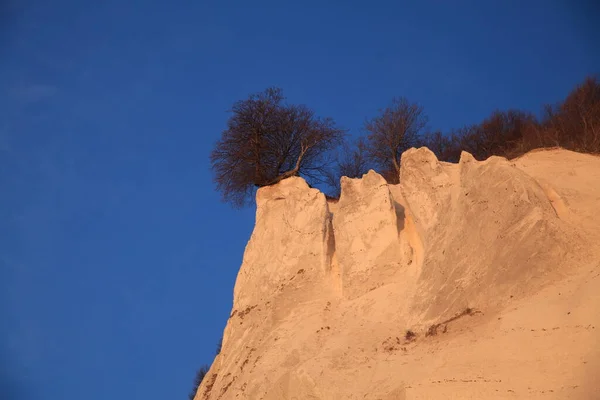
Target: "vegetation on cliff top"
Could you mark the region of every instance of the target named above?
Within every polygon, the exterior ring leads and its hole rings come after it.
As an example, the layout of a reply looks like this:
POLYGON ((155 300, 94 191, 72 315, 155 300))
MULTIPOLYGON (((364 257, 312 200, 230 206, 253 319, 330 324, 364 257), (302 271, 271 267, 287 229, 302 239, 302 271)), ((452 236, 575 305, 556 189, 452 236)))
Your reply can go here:
POLYGON ((345 176, 352 178, 360 177, 371 168, 380 172, 389 183, 398 183, 401 154, 411 147, 429 147, 441 161, 457 162, 463 149, 480 161, 493 155, 514 158, 536 148, 559 147, 580 152, 600 153, 600 84, 596 77, 588 77, 561 102, 544 106, 539 117, 530 112, 514 109, 494 111, 480 123, 465 126, 446 133, 427 129, 428 118, 422 106, 405 98, 396 98, 376 116, 365 121, 363 129, 365 135, 351 142, 346 141, 346 130, 339 127, 333 119, 319 117, 307 106, 286 103, 281 89, 271 88, 234 103, 227 126, 210 155, 214 181, 223 200, 237 206, 242 206, 252 201, 255 188, 271 185, 291 176, 303 176, 310 185, 322 184, 329 188, 329 195, 336 198, 340 192, 340 177, 345 176))

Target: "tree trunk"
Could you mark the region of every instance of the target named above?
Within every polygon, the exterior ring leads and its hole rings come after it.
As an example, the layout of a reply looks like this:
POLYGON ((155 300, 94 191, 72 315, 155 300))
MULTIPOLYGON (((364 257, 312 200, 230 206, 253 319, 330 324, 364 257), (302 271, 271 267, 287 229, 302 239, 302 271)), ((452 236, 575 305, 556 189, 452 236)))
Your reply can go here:
POLYGON ((268 186, 275 184, 283 180, 293 176, 298 176, 299 172, 303 158, 309 148, 302 147, 301 151, 299 155, 294 168, 281 174, 272 180, 265 184, 261 185, 261 187, 268 186))

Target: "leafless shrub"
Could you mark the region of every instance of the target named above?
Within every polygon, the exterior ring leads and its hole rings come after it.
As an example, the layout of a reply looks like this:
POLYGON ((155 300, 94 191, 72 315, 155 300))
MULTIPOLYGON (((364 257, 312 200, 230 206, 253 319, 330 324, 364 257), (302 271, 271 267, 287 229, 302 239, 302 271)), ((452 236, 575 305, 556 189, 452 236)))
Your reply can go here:
POLYGON ((440 132, 430 133, 421 136, 419 145, 428 147, 443 161, 458 162, 462 150, 469 152, 478 160, 483 160, 493 155, 514 158, 536 148, 559 147, 581 152, 600 153, 600 84, 596 77, 588 77, 569 94, 563 102, 555 105, 545 105, 539 122, 532 113, 517 110, 495 111, 480 123, 466 126, 444 135, 440 132))
POLYGON ((194 382, 193 390, 190 392, 188 396, 189 400, 193 400, 195 397, 196 393, 202 382, 206 376, 209 370, 209 366, 205 365, 198 370, 195 377, 194 382))

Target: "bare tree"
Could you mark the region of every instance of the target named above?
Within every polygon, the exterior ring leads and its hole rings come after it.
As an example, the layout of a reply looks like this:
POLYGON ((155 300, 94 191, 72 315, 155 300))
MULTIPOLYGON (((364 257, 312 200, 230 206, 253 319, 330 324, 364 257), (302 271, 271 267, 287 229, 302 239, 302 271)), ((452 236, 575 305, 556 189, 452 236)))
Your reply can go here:
POLYGON ((368 143, 368 152, 371 158, 382 170, 388 172, 390 183, 398 183, 400 168, 400 159, 403 152, 414 145, 417 141, 421 132, 426 126, 428 119, 424 113, 422 107, 403 98, 393 100, 391 105, 381 111, 380 115, 365 122, 365 129, 368 133, 367 137, 368 143))
POLYGON ((268 186, 292 176, 304 176, 310 183, 325 181, 328 168, 331 162, 328 156, 330 151, 336 148, 342 141, 345 131, 337 127, 332 119, 316 117, 314 111, 303 105, 289 105, 285 103, 281 89, 270 88, 261 93, 251 95, 248 99, 236 102, 232 109, 232 115, 228 122, 228 127, 222 134, 210 156, 215 183, 224 201, 230 202, 237 206, 242 206, 249 200, 256 187, 268 186))
POLYGON ((454 158, 458 159, 455 155, 455 149, 457 146, 455 142, 455 136, 449 135, 443 135, 441 131, 435 131, 433 132, 428 132, 421 136, 418 143, 418 147, 426 147, 434 153, 435 153, 438 159, 442 161, 454 161, 454 158))
POLYGON ((589 152, 600 152, 600 84, 595 76, 587 78, 572 91, 558 108, 555 113, 553 122, 557 129, 563 146, 569 148, 580 151, 589 152))
POLYGON ((369 171, 370 164, 367 149, 367 144, 364 138, 359 138, 351 145, 345 142, 337 155, 337 159, 330 170, 328 174, 327 184, 331 187, 332 191, 330 197, 338 198, 341 191, 340 179, 344 176, 351 178, 358 178, 369 171))
POLYGON ((428 147, 443 161, 458 162, 462 150, 469 152, 478 160, 484 160, 493 155, 509 157, 522 154, 529 149, 527 141, 533 141, 539 125, 534 115, 528 112, 513 109, 506 111, 495 111, 481 123, 469 125, 453 130, 444 136, 441 132, 427 133, 420 138, 419 145, 428 147))
POLYGON ((528 112, 514 109, 505 111, 495 111, 487 118, 482 123, 477 126, 476 132, 481 137, 480 158, 485 159, 493 155, 504 156, 512 155, 530 128, 536 126, 538 123, 534 115, 528 112))
POLYGON ((369 162, 367 150, 367 144, 364 138, 360 137, 355 142, 352 148, 346 145, 344 149, 343 157, 338 161, 340 176, 345 176, 351 178, 357 178, 368 172, 369 166, 369 162))

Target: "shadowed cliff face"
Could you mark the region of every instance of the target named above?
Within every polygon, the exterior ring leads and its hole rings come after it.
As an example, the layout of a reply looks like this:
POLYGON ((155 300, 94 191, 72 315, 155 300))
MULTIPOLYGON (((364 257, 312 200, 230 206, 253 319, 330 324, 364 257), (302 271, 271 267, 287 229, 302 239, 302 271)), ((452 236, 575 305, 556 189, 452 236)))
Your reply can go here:
MULTIPOLYGON (((248 244, 234 290, 234 306, 224 333, 223 347, 196 395, 196 399, 377 399, 436 398, 430 386, 415 390, 416 384, 432 374, 467 368, 458 359, 446 359, 423 366, 422 360, 442 339, 424 335, 433 326, 442 326, 450 347, 464 355, 473 350, 459 347, 466 336, 457 332, 489 329, 489 316, 500 315, 512 304, 534 298, 548 288, 598 259, 596 241, 598 224, 589 224, 582 230, 579 218, 599 194, 583 186, 578 193, 540 177, 539 169, 531 175, 517 163, 494 157, 480 163, 464 152, 458 165, 439 162, 427 148, 409 150, 402 156, 401 185, 389 185, 373 170, 360 179, 342 178, 340 201, 328 203, 324 195, 300 178, 290 178, 257 192, 256 225, 248 244)), ((600 179, 600 161, 571 152, 559 151, 553 162, 560 163, 562 157, 582 158, 600 179)), ((488 398, 485 391, 472 392, 466 387, 462 398, 488 398)), ((498 366, 509 363, 496 354, 498 366)), ((497 381, 489 391, 499 390, 497 381)), ((539 157, 533 152, 528 159, 539 157)))

